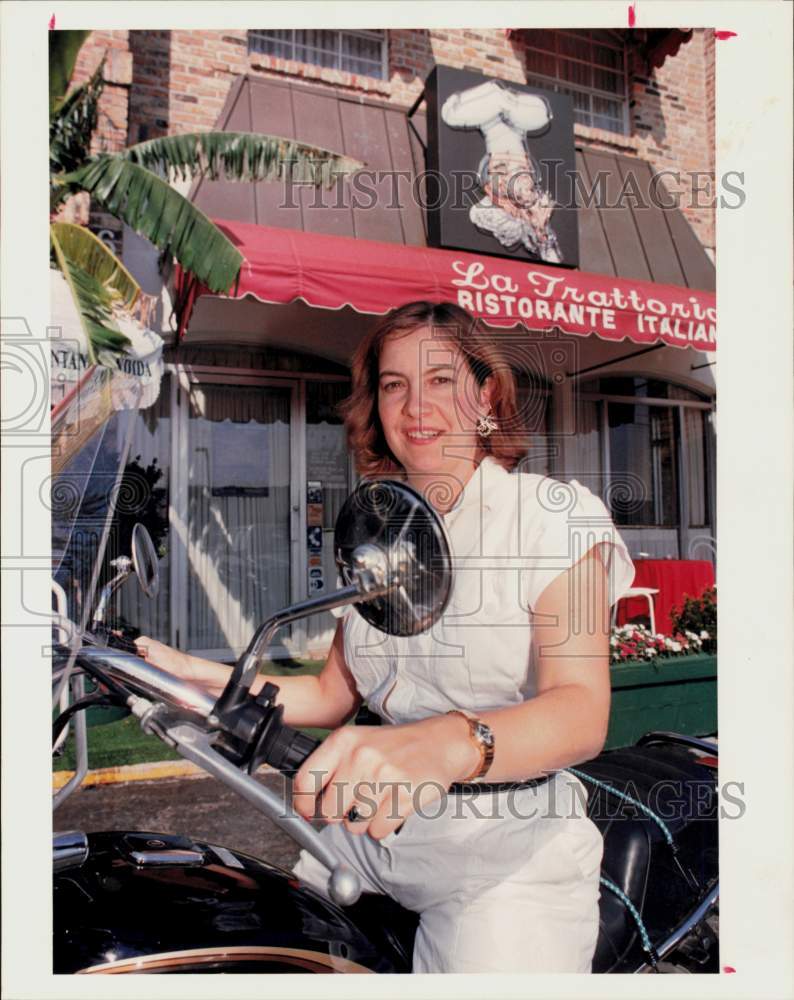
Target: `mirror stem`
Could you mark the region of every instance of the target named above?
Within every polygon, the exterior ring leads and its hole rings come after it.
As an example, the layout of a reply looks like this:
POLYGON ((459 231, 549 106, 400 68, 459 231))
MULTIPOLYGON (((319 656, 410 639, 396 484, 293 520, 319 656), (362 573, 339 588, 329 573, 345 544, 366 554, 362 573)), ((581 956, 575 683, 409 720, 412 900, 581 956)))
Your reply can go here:
POLYGON ((278 629, 283 626, 311 614, 316 614, 349 604, 362 602, 389 592, 390 587, 386 585, 379 586, 373 581, 370 589, 364 591, 361 585, 352 585, 327 595, 307 599, 283 609, 264 622, 256 631, 247 649, 237 662, 228 683, 215 708, 222 708, 221 701, 225 702, 232 692, 241 688, 246 695, 256 675, 260 661, 278 629))
POLYGON ((110 565, 118 570, 117 574, 103 587, 92 621, 94 625, 105 625, 105 617, 110 598, 114 592, 129 576, 132 571, 132 560, 122 556, 112 561, 110 565))

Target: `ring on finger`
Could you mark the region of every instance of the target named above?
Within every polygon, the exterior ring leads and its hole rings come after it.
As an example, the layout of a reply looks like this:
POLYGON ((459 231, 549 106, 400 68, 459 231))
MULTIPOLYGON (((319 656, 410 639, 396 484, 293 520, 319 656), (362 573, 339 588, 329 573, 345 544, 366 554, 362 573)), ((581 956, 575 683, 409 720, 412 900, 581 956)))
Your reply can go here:
POLYGON ((345 818, 349 821, 354 823, 359 822, 364 819, 364 818, 359 811, 355 802, 350 808, 346 814, 345 818))

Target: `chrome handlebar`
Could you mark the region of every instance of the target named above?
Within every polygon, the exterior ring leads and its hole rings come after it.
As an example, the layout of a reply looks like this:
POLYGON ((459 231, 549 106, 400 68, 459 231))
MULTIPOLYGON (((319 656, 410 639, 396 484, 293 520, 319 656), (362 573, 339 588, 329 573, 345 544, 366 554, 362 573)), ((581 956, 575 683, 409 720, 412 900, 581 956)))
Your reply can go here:
POLYGON ((78 661, 86 661, 100 669, 109 677, 133 689, 135 693, 143 697, 165 702, 178 709, 188 711, 207 719, 212 713, 216 699, 203 689, 178 678, 131 653, 107 647, 84 647, 78 655, 78 661))
POLYGON ((351 905, 360 897, 361 885, 357 874, 339 862, 311 824, 292 810, 287 802, 239 769, 213 748, 211 734, 183 719, 170 720, 158 718, 158 703, 198 716, 212 724, 216 700, 208 692, 161 669, 128 652, 105 647, 88 647, 78 652, 77 663, 83 662, 86 669, 95 666, 111 680, 119 682, 132 691, 129 701, 130 708, 146 730, 160 736, 180 754, 220 780, 274 822, 330 870, 328 888, 331 898, 340 905, 351 905))

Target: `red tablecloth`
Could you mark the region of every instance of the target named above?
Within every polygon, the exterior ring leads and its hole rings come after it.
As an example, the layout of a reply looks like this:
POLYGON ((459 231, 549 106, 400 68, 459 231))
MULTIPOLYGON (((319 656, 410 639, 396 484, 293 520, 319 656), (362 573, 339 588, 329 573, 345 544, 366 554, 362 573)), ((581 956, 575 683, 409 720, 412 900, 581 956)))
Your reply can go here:
MULTIPOLYGON (((672 630, 670 611, 674 605, 681 607, 685 596, 698 597, 715 583, 714 568, 710 561, 700 560, 635 559, 636 572, 632 587, 646 587, 658 589, 659 593, 654 596, 656 632, 669 635, 672 630)), ((632 599, 619 602, 617 617, 618 624, 623 624, 636 616, 647 615, 647 603, 645 599, 632 599)))

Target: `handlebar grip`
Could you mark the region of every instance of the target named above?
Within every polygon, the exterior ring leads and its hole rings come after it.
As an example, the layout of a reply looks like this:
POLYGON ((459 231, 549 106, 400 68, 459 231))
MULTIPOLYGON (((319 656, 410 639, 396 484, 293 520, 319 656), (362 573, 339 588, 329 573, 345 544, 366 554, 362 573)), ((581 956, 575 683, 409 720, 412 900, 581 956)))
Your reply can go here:
POLYGON ((315 739, 296 729, 282 724, 274 727, 275 731, 263 757, 264 761, 283 773, 290 776, 294 775, 302 764, 320 745, 320 741, 315 739))
POLYGON ((136 644, 131 640, 122 636, 115 635, 111 631, 106 638, 107 645, 111 648, 117 649, 126 652, 131 653, 140 657, 141 653, 136 644))

